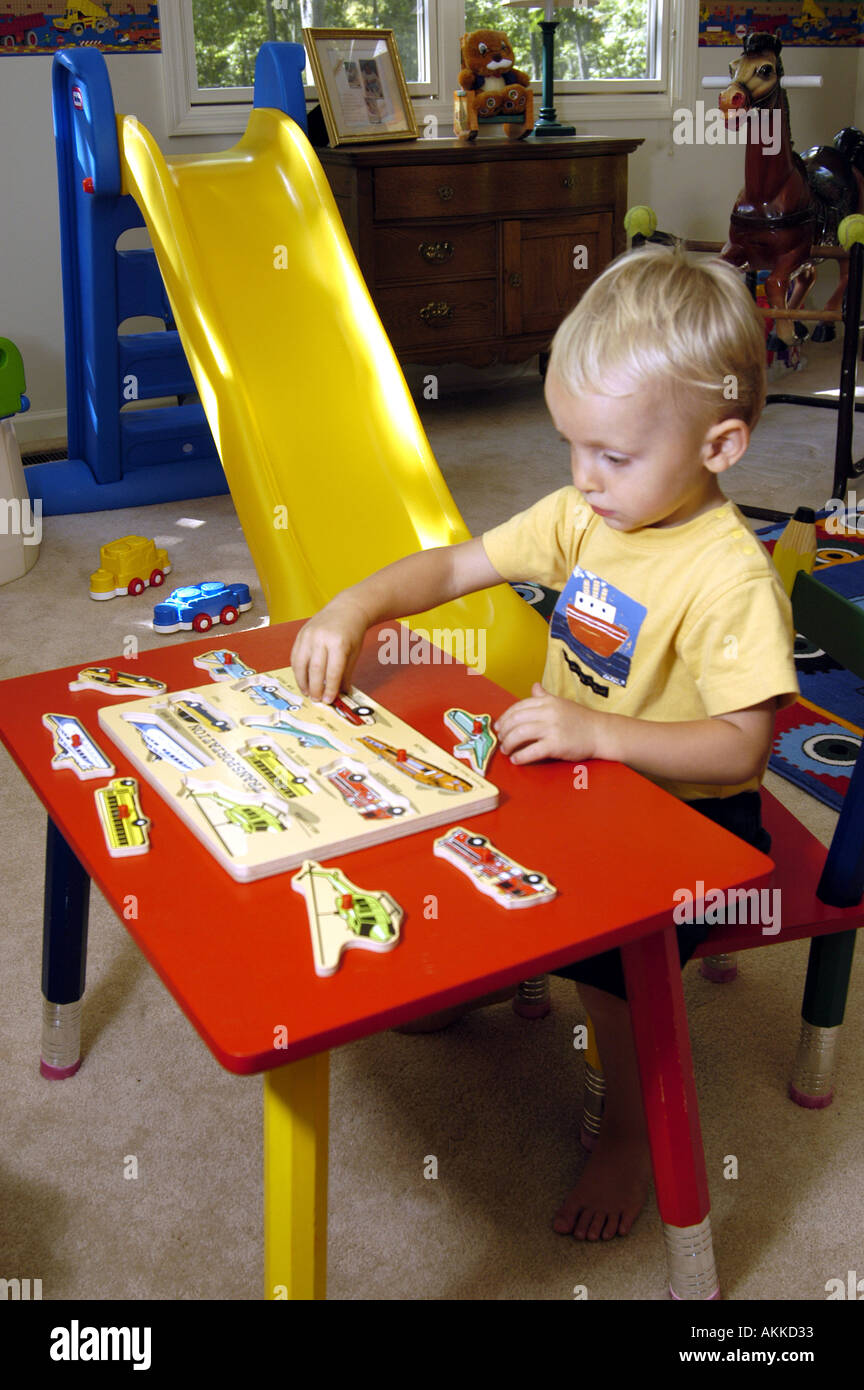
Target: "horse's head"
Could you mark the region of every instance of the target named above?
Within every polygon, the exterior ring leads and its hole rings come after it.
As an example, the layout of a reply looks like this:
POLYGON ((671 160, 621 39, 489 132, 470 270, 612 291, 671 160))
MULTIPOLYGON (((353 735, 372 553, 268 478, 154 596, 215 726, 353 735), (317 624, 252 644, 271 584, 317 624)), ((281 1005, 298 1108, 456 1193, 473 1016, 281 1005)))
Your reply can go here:
POLYGON ((719 95, 719 107, 724 113, 728 125, 731 114, 740 119, 752 107, 767 107, 775 105, 780 98, 780 80, 783 75, 783 66, 779 55, 782 47, 779 37, 763 32, 754 31, 747 34, 741 56, 729 64, 732 83, 719 95))

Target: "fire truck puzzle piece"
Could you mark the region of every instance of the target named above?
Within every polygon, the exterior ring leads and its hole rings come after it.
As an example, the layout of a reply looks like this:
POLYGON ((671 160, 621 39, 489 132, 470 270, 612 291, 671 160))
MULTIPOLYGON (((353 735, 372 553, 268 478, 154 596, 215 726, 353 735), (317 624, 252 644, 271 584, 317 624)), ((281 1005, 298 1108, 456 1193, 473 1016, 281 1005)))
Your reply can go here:
POLYGON ((237 653, 227 649, 216 649, 193 657, 193 664, 200 669, 207 671, 213 681, 236 681, 242 677, 250 677, 256 674, 253 668, 244 663, 237 653))
POLYGON ((443 717, 445 724, 453 734, 462 735, 462 741, 456 744, 453 750, 454 756, 470 763, 480 775, 484 775, 498 742, 497 737, 491 728, 492 718, 488 713, 474 714, 457 707, 446 710, 443 717))
POLYGON ((500 905, 509 909, 531 907, 552 900, 557 894, 557 888, 541 873, 526 868, 494 846, 487 837, 471 831, 462 826, 455 826, 434 842, 433 851, 436 856, 445 859, 469 877, 476 888, 491 897, 500 905))
POLYGON ((312 942, 316 975, 327 978, 339 969, 343 952, 354 947, 382 953, 392 950, 399 942, 403 910, 387 891, 360 889, 338 867, 324 868, 317 861, 307 860, 291 881, 291 887, 305 898, 312 942))
POLYGON ((166 693, 167 685, 156 678, 103 666, 85 667, 78 672, 76 679, 68 684, 69 691, 93 689, 105 694, 127 696, 151 696, 166 693))
POLYGON ((52 732, 54 746, 54 754, 51 761, 52 771, 70 767, 80 779, 86 780, 102 776, 112 776, 116 770, 115 766, 106 756, 78 718, 56 713, 45 713, 42 717, 42 724, 52 732))
POLYGON ((94 797, 108 852, 113 857, 128 857, 144 854, 150 850, 149 829, 151 822, 142 812, 137 779, 124 777, 114 779, 105 786, 95 789, 94 797))

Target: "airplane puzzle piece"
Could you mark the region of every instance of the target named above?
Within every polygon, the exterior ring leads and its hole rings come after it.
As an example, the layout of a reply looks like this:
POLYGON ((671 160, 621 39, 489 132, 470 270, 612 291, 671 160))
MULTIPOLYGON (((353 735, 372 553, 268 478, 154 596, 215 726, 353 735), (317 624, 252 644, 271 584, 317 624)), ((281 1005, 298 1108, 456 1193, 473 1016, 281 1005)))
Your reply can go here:
POLYGON ((142 812, 137 779, 124 777, 114 779, 104 787, 95 790, 94 795, 98 813, 109 854, 113 857, 126 857, 144 854, 150 849, 149 829, 151 822, 142 812))
POLYGON ((436 856, 447 860, 470 878, 476 888, 506 908, 522 908, 534 906, 552 900, 557 894, 557 888, 541 873, 529 870, 495 847, 488 838, 457 825, 434 842, 433 851, 436 856))
POLYGON ((242 677, 252 676, 256 674, 253 668, 244 663, 237 653, 227 649, 216 649, 193 657, 193 664, 197 667, 207 671, 213 681, 235 681, 242 677))
POLYGON ((474 714, 458 707, 449 709, 443 714, 444 722, 453 734, 462 735, 462 741, 456 744, 453 750, 454 756, 471 763, 480 776, 484 774, 498 741, 491 727, 492 717, 488 713, 474 714))
POLYGON ((345 744, 331 734, 326 737, 319 732, 314 725, 295 719, 292 723, 282 718, 250 717, 242 717, 241 723, 245 726, 265 731, 270 734, 281 733, 286 734, 296 739, 300 747, 307 748, 330 749, 334 751, 347 753, 350 751, 345 744))
POLYGON ((107 694, 129 696, 149 696, 165 693, 167 687, 165 683, 149 676, 118 670, 104 666, 98 667, 93 666, 82 669, 68 687, 70 691, 94 689, 107 694))
POLYGON ((403 910, 391 895, 381 890, 364 890, 349 880, 341 869, 323 867, 314 860, 307 860, 291 881, 291 888, 305 897, 312 941, 316 974, 322 977, 331 976, 339 967, 343 952, 354 947, 381 953, 392 950, 399 942, 403 910))
POLYGON ((55 713, 45 713, 42 717, 42 724, 52 732, 55 752, 50 765, 54 771, 69 766, 81 780, 86 780, 101 776, 112 776, 116 770, 115 766, 105 755, 78 719, 74 717, 55 713))

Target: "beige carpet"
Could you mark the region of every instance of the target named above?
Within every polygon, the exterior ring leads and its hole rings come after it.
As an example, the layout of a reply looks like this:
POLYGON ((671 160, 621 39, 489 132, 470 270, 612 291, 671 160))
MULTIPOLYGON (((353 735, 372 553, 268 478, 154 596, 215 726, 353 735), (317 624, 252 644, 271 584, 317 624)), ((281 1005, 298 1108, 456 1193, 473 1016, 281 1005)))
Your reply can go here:
MULTIPOLYGON (((220 1069, 98 894, 92 901, 81 1071, 65 1083, 48 1083, 38 1075, 44 815, 18 770, 0 753, 0 842, 3 846, 0 1041, 5 1088, 0 1144, 0 1277, 41 1278, 44 1299, 258 1299, 262 1292, 260 1078, 235 1078, 220 1069), (138 1179, 123 1178, 127 1155, 138 1157, 138 1179)), ((573 989, 555 980, 553 1015, 540 1023, 526 1023, 501 1004, 434 1036, 384 1035, 340 1049, 332 1058, 329 1296, 336 1300, 569 1300, 579 1284, 592 1300, 665 1299, 665 1254, 656 1208, 650 1203, 631 1236, 604 1247, 579 1245, 550 1231, 550 1215, 584 1161, 577 1142, 582 1061, 571 1040, 581 1016, 573 989), (438 1158, 438 1180, 423 1178, 428 1155, 438 1158)), ((721 1280, 726 1299, 824 1300, 826 1281, 862 1268, 864 1197, 862 965, 858 957, 839 1060, 837 1099, 825 1113, 804 1112, 785 1099, 785 1082, 796 1039, 807 945, 793 944, 744 954, 737 983, 713 987, 689 967, 685 979, 721 1280), (738 1159, 738 1178, 723 1178, 730 1154, 738 1159)), ((134 529, 153 535, 172 555, 177 581, 208 576, 254 581, 254 572, 229 498, 46 521, 41 560, 27 578, 0 589, 0 676, 116 656, 127 633, 154 647, 148 598, 95 605, 86 592, 100 542, 134 529)), ((530 365, 514 373, 457 373, 473 383, 466 393, 442 389, 438 402, 418 400, 431 441, 468 524, 477 531, 567 480, 565 455, 546 419, 537 372, 530 365)), ((824 503, 830 488, 833 417, 783 406, 766 414, 749 457, 729 477, 730 496, 775 507, 824 503)), ((816 802, 771 778, 771 785, 825 840, 834 817, 816 802)), ((811 365, 788 390, 837 384, 836 349, 811 349, 811 365)), ((265 621, 258 588, 244 628, 265 621)))

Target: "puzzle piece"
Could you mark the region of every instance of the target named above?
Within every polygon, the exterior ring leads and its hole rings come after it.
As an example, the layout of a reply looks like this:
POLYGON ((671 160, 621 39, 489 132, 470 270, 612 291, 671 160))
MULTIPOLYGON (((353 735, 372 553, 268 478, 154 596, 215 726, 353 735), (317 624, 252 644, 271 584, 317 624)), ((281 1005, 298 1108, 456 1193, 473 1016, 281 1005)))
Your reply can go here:
POLYGON ((137 779, 124 777, 114 779, 104 787, 95 789, 94 794, 98 813, 109 854, 113 857, 126 857, 144 854, 150 850, 149 828, 151 823, 142 813, 137 779))
POLYGON ((77 718, 55 713, 47 713, 42 716, 42 724, 52 732, 55 753, 50 764, 53 770, 70 767, 80 779, 86 780, 101 776, 112 776, 116 770, 115 765, 109 760, 77 718))
POLYGON ((455 756, 470 763, 480 775, 484 775, 498 741, 491 727, 492 717, 488 713, 480 714, 473 714, 463 709, 456 707, 447 710, 443 716, 445 724, 453 733, 463 736, 463 741, 455 745, 453 751, 455 756))
POLYGON ((447 860, 470 878, 476 888, 506 908, 522 908, 534 906, 552 900, 557 894, 557 888, 541 873, 529 870, 493 845, 487 837, 470 831, 462 826, 455 826, 434 842, 433 851, 436 856, 447 860))
POLYGON ((381 953, 392 950, 399 942, 403 910, 387 891, 359 889, 338 867, 324 868, 314 860, 307 860, 291 881, 291 888, 305 897, 312 941, 315 970, 320 977, 330 976, 338 970, 344 950, 359 948, 381 953))
POLYGON ((237 653, 227 649, 216 649, 193 657, 193 664, 197 667, 207 671, 213 681, 235 681, 239 678, 256 675, 254 669, 244 663, 237 653))
POLYGON ((70 691, 94 689, 106 694, 130 696, 146 696, 162 694, 168 689, 165 683, 149 676, 118 670, 105 666, 97 667, 93 666, 82 669, 68 687, 70 691))

